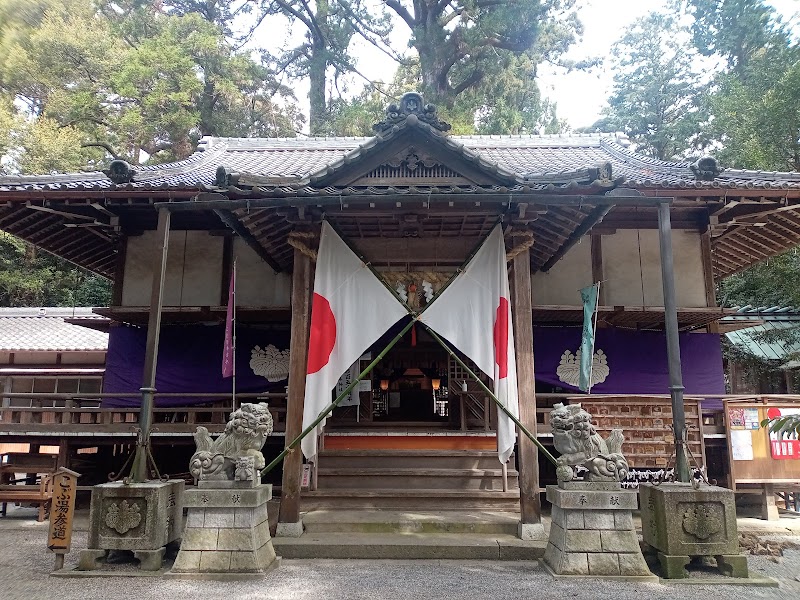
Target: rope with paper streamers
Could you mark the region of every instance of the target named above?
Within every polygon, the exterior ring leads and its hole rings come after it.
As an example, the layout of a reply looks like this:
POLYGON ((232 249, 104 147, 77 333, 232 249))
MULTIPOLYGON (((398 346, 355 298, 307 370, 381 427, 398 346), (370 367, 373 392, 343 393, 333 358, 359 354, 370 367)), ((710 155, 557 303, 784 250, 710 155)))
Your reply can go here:
POLYGON ((534 245, 533 232, 529 231, 512 231, 509 237, 522 237, 526 238, 525 240, 508 251, 506 255, 507 262, 511 262, 514 258, 534 245))

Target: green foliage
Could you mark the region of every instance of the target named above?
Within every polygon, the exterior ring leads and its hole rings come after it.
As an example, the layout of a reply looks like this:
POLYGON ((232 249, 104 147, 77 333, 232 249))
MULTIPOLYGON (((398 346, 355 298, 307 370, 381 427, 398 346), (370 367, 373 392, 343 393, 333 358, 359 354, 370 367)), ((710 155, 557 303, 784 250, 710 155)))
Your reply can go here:
POLYGON ((769 431, 778 435, 779 439, 785 436, 791 436, 793 437, 800 436, 800 415, 794 414, 780 417, 773 419, 766 419, 761 422, 761 427, 769 427, 769 431))
POLYGON ((786 253, 754 266, 740 273, 730 276, 719 283, 719 299, 721 306, 793 306, 800 307, 800 250, 794 249, 786 253))
POLYGON ((542 102, 535 80, 537 66, 543 61, 556 62, 582 31, 575 10, 576 0, 500 0, 489 2, 474 0, 435 3, 425 2, 414 3, 411 9, 398 0, 387 0, 386 4, 412 32, 410 44, 419 56, 421 90, 428 101, 436 103, 447 120, 453 124, 455 132, 517 133, 543 130, 556 131, 565 127, 554 115, 554 106, 542 102))
MULTIPOLYGON (((136 0, 111 4, 89 0, 0 0, 0 14, 10 17, 0 25, 0 119, 0 147, 5 149, 4 168, 10 172, 44 172, 94 167, 117 156, 136 164, 144 156, 156 161, 176 160, 190 155, 200 136, 293 135, 302 125, 302 116, 296 108, 283 109, 274 100, 275 96, 292 99, 292 91, 276 82, 273 72, 248 52, 234 50, 219 25, 194 12, 166 11, 156 5, 136 0), (8 126, 8 110, 14 127, 8 126)), ((225 16, 228 9, 212 10, 214 2, 204 4, 206 11, 225 16)))
POLYGON ((589 129, 607 131, 623 131, 635 143, 638 151, 662 160, 682 157, 699 142, 699 133, 707 116, 699 104, 703 88, 698 74, 692 68, 694 57, 691 49, 680 41, 683 34, 689 34, 678 26, 676 15, 651 13, 632 24, 612 49, 612 68, 614 72, 614 86, 602 119, 589 129))
POLYGON ((748 65, 750 59, 761 49, 770 44, 780 28, 775 19, 774 10, 762 0, 688 0, 686 9, 693 18, 691 29, 694 45, 703 56, 723 56, 730 66, 741 73, 748 65))
POLYGON ((712 127, 712 134, 722 141, 723 149, 719 154, 721 160, 733 167, 772 170, 800 170, 800 45, 763 48, 752 56, 739 74, 732 72, 718 77, 716 81, 717 90, 709 97, 710 108, 715 117, 712 127))
POLYGON ((41 252, 32 246, 4 232, 0 232, 0 306, 106 306, 110 300, 110 287, 109 282, 97 276, 85 272, 49 254, 41 252))

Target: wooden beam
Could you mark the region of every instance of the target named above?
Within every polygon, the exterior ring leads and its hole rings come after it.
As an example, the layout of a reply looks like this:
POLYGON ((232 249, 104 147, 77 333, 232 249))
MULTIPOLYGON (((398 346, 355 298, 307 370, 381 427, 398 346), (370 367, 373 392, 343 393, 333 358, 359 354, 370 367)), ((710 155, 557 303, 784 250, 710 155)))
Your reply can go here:
POLYGON ((713 274, 711 246, 710 231, 707 231, 700 235, 701 251, 701 258, 705 285, 706 307, 717 307, 715 288, 715 284, 713 274))
POLYGON ((269 254, 247 228, 246 229, 230 211, 221 209, 215 209, 214 211, 223 223, 232 229, 238 235, 242 238, 245 243, 253 249, 259 257, 267 263, 277 274, 284 270, 279 263, 269 254))
POLYGON ((551 268, 588 232, 604 218, 614 206, 610 205, 598 206, 593 209, 578 228, 576 228, 555 254, 543 265, 541 270, 547 272, 551 268))
POLYGON ((374 204, 377 210, 395 209, 396 203, 429 202, 432 208, 448 202, 456 202, 472 206, 482 202, 488 205, 507 205, 511 203, 524 202, 532 205, 593 206, 611 206, 618 205, 641 206, 653 206, 664 203, 672 203, 674 197, 654 197, 650 196, 630 197, 594 194, 560 194, 528 192, 442 193, 434 197, 426 192, 379 196, 374 194, 353 194, 342 196, 332 195, 275 197, 267 197, 264 192, 256 189, 252 191, 254 197, 247 199, 229 199, 221 194, 204 192, 196 195, 196 199, 153 203, 154 207, 168 206, 173 212, 222 209, 231 210, 246 208, 276 208, 290 206, 339 206, 343 204, 368 206, 374 204))
POLYGON ((127 248, 127 237, 123 237, 118 240, 114 266, 114 272, 112 286, 112 297, 111 301, 113 306, 122 306, 124 278, 126 258, 127 248))
MULTIPOLYGON (((305 387, 313 281, 311 276, 312 268, 310 259, 295 248, 292 277, 290 357, 285 438, 287 444, 296 438, 303 430, 302 424, 305 394, 305 387)), ((283 463, 282 489, 278 523, 296 524, 300 522, 300 489, 303 459, 302 453, 297 449, 287 455, 283 463)))
MULTIPOLYGON (((534 363, 530 260, 529 251, 525 250, 513 259, 511 290, 519 398, 519 421, 535 436, 537 428, 534 363)), ((523 433, 517 435, 519 456, 520 518, 521 524, 539 524, 541 520, 541 507, 538 483, 539 479, 538 452, 536 446, 523 433)))
POLYGON ((222 263, 221 276, 220 299, 220 305, 227 306, 228 303, 230 280, 232 269, 234 249, 234 236, 226 235, 223 239, 223 246, 222 263))

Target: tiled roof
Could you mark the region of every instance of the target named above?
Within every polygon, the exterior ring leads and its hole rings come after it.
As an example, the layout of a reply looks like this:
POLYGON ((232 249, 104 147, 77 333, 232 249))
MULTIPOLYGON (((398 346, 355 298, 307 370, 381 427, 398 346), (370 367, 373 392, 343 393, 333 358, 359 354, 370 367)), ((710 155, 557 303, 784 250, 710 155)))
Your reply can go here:
MULTIPOLYGON (((528 182, 569 180, 575 172, 611 162, 613 178, 623 177, 626 185, 642 189, 664 188, 733 189, 800 189, 800 173, 786 173, 725 169, 712 181, 697 181, 689 162, 670 162, 656 160, 631 152, 624 138, 613 134, 490 136, 446 136, 419 126, 430 138, 473 161, 482 169, 513 178, 520 183, 528 182)), ((332 172, 395 135, 395 131, 370 138, 204 138, 195 154, 185 160, 170 164, 136 167, 132 183, 115 185, 104 173, 98 172, 61 175, 0 177, 0 192, 31 190, 126 190, 193 189, 214 185, 217 166, 224 166, 231 171, 269 178, 281 177, 305 186, 332 172)))
POLYGON ((70 351, 106 351, 108 346, 108 333, 69 323, 65 319, 79 319, 104 320, 106 318, 93 314, 91 308, 0 308, 0 352, 44 351, 63 352, 70 351))

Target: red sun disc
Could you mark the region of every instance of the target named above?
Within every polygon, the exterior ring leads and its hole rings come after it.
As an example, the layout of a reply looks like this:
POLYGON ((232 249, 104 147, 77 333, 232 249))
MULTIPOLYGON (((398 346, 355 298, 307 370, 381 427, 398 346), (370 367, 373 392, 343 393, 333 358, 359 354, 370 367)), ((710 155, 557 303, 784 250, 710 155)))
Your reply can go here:
POLYGON ((507 377, 508 373, 509 318, 509 303, 506 298, 500 297, 498 306, 496 312, 496 319, 494 325, 494 337, 495 361, 498 367, 498 377, 502 379, 507 377))
POLYGON ((780 409, 776 407, 773 407, 768 409, 767 413, 767 417, 770 419, 775 419, 781 416, 781 414, 782 414, 780 409))
POLYGON ((336 319, 331 309, 329 300, 314 292, 312 304, 307 372, 313 374, 319 371, 328 363, 336 341, 336 319))

